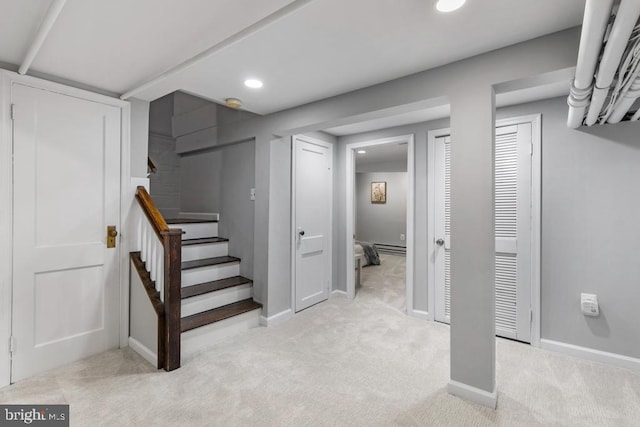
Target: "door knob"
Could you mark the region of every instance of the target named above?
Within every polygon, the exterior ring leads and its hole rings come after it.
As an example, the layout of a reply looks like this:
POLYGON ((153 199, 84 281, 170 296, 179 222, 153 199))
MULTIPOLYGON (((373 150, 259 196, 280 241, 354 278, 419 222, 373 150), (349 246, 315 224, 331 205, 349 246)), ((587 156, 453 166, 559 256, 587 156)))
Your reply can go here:
POLYGON ((305 232, 306 231, 303 230, 299 231, 299 235, 302 236, 306 235, 305 234, 305 232))
POLYGON ((116 226, 108 226, 107 229, 107 248, 114 248, 116 245, 116 237, 118 234, 117 229, 116 231, 116 226))
POLYGON ((441 237, 440 239, 438 239, 436 240, 436 244, 439 246, 443 246, 445 242, 444 241, 441 237))

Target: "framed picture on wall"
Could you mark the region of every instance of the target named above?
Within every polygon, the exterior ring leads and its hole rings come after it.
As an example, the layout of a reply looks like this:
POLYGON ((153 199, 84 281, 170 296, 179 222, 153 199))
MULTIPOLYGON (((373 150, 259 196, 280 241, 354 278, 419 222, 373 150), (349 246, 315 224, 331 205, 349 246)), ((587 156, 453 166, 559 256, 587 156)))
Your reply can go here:
POLYGON ((386 182, 371 182, 371 203, 376 204, 385 204, 387 199, 386 186, 386 182))

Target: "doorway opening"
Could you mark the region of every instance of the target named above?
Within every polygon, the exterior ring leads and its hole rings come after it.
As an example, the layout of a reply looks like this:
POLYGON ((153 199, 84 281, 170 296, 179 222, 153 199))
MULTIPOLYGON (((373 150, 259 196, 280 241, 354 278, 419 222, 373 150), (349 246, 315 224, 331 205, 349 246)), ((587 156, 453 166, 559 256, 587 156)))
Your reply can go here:
POLYGON ((353 300, 358 292, 364 299, 368 296, 381 298, 392 306, 412 315, 413 309, 414 221, 415 176, 414 161, 414 135, 406 135, 394 137, 346 144, 346 233, 347 297, 353 300), (366 264, 375 264, 363 269, 366 264), (376 266, 376 252, 379 262, 376 266))

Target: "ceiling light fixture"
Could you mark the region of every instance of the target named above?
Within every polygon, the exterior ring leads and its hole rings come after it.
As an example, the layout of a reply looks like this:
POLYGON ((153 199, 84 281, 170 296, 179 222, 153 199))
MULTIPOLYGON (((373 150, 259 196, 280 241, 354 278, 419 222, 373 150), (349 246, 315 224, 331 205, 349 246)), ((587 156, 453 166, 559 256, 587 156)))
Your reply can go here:
POLYGON ((455 11, 461 7, 465 4, 466 0, 436 0, 435 7, 437 11, 445 13, 455 11))
POLYGON ((364 150, 358 150, 357 153, 360 154, 364 154, 367 152, 364 150))
POLYGON ((244 81, 245 86, 246 86, 253 89, 257 89, 263 87, 263 82, 257 79, 248 79, 244 81))
POLYGON ((225 101, 226 105, 231 108, 238 109, 242 106, 242 101, 236 98, 227 98, 225 101))

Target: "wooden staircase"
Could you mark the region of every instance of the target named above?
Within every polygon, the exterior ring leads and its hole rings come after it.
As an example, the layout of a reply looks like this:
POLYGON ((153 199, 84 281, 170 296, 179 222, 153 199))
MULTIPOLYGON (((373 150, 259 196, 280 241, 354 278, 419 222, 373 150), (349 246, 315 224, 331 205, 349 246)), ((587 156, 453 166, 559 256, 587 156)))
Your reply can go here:
POLYGON ((157 317, 157 366, 169 371, 178 368, 184 357, 214 344, 224 338, 258 326, 262 306, 253 300, 253 281, 240 275, 241 260, 228 254, 229 240, 218 236, 218 221, 184 218, 165 220, 157 210, 144 187, 138 187, 136 197, 140 204, 138 243, 140 250, 131 254, 132 261, 157 317))
POLYGON ((180 218, 167 220, 167 224, 183 230, 181 273, 181 338, 182 356, 187 355, 233 334, 259 325, 261 305, 253 300, 253 281, 240 275, 240 259, 228 255, 228 239, 218 237, 218 221, 180 218))

